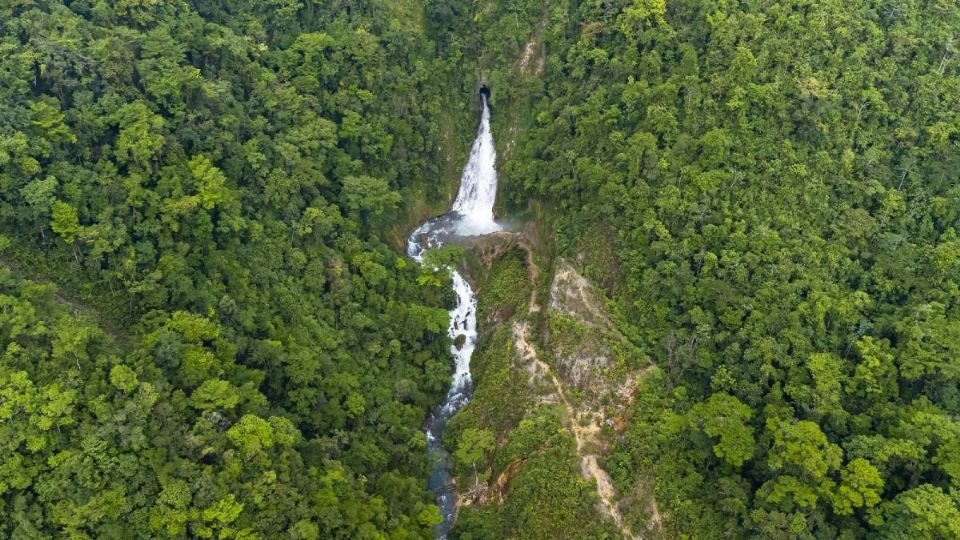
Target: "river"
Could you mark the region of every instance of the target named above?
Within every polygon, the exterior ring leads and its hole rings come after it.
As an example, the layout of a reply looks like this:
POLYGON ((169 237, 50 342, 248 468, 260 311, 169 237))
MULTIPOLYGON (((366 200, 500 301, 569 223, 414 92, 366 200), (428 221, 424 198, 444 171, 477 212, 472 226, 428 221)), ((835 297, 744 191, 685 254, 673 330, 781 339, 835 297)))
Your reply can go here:
MULTIPOLYGON (((472 287, 456 269, 452 267, 452 285, 456 295, 456 305, 450 312, 449 335, 452 340, 462 335, 465 339, 460 347, 450 346, 455 366, 451 385, 444 400, 430 415, 425 426, 432 469, 428 484, 435 494, 443 520, 436 528, 436 537, 443 540, 452 527, 456 514, 456 491, 451 472, 450 458, 442 443, 442 435, 448 420, 469 401, 472 391, 470 362, 477 340, 476 317, 477 299, 472 287)), ((480 93, 482 108, 479 128, 461 177, 459 192, 450 212, 429 220, 417 228, 409 237, 407 251, 410 257, 422 264, 424 252, 457 237, 479 236, 500 230, 500 226, 494 221, 493 208, 497 191, 496 155, 490 124, 488 93, 485 87, 480 93)))

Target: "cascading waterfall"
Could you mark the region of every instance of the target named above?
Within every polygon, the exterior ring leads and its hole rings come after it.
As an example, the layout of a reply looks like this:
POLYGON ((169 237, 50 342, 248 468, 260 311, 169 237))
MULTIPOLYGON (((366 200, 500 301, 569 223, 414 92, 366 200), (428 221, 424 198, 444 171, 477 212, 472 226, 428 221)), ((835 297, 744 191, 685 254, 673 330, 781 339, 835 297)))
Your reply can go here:
POLYGON ((483 104, 480 124, 477 136, 472 146, 470 156, 462 174, 458 195, 451 210, 462 217, 455 230, 457 234, 468 236, 485 234, 501 229, 494 221, 493 210, 497 187, 497 174, 495 168, 496 153, 489 123, 490 113, 486 100, 486 94, 480 93, 483 104))
MULTIPOLYGON (((450 324, 447 332, 452 340, 464 335, 463 345, 450 347, 455 366, 452 383, 444 400, 431 414, 425 428, 432 465, 429 487, 435 492, 443 520, 436 528, 436 537, 443 540, 452 527, 456 511, 456 493, 452 476, 449 456, 442 444, 441 437, 448 420, 469 401, 472 389, 470 360, 476 344, 476 315, 477 299, 471 286, 456 269, 451 269, 453 287, 457 299, 455 307, 450 310, 450 324)), ((495 163, 496 154, 489 123, 490 114, 485 90, 481 91, 482 109, 480 126, 462 175, 458 195, 450 213, 429 220, 416 229, 408 239, 408 256, 421 263, 426 250, 443 245, 444 239, 460 236, 476 236, 500 230, 500 226, 494 221, 493 210, 497 186, 495 163)))

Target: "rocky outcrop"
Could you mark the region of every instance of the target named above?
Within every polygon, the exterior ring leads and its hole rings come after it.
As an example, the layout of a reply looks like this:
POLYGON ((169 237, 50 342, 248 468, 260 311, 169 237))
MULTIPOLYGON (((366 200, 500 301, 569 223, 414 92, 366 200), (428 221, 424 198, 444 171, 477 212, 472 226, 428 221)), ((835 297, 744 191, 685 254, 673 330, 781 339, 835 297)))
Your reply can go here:
POLYGON ((572 387, 579 389, 586 398, 597 401, 614 390, 624 378, 629 370, 628 366, 646 364, 640 353, 620 332, 607 313, 602 294, 570 264, 562 260, 557 263, 549 293, 547 319, 543 339, 546 349, 550 352, 558 371, 572 387))

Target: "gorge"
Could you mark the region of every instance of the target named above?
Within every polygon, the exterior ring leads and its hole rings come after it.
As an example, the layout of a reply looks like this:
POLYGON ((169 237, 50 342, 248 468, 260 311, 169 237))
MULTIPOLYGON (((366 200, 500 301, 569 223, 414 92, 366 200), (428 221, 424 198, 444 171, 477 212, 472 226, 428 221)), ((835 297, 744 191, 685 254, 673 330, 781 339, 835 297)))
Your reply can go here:
MULTIPOLYGON (((454 342, 450 349, 454 360, 453 380, 444 400, 430 415, 425 427, 432 466, 429 485, 436 495, 443 521, 437 527, 437 538, 445 538, 453 523, 456 512, 456 488, 452 477, 449 456, 442 443, 442 434, 448 420, 469 401, 472 388, 470 362, 477 341, 477 297, 472 287, 458 270, 450 268, 457 303, 450 311, 448 334, 454 342), (457 340, 462 335, 462 344, 457 340)), ((427 221, 409 236, 407 254, 419 263, 423 263, 425 252, 457 237, 479 236, 502 229, 494 220, 493 207, 496 195, 497 175, 495 168, 496 153, 490 126, 489 90, 484 86, 480 92, 482 109, 479 128, 462 175, 458 195, 450 212, 427 221)))

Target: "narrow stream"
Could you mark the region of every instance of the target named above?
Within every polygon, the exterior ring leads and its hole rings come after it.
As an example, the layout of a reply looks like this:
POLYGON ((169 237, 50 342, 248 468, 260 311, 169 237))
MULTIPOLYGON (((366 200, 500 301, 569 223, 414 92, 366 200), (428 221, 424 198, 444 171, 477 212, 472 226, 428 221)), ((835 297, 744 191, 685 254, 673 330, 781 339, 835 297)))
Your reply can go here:
MULTIPOLYGON (((450 212, 426 221, 409 236, 407 254, 418 262, 422 262, 424 253, 429 249, 438 247, 451 238, 483 235, 500 230, 500 226, 494 221, 493 210, 497 186, 495 163, 496 155, 490 125, 490 113, 487 101, 488 92, 485 87, 481 91, 482 110, 479 128, 461 177, 458 195, 450 212)), ((436 528, 436 537, 443 540, 452 527, 456 513, 456 492, 451 472, 450 458, 442 443, 442 434, 448 420, 469 401, 472 390, 470 360, 476 344, 476 315, 477 299, 472 287, 456 269, 452 269, 452 286, 458 298, 455 307, 450 310, 449 336, 453 339, 463 335, 465 339, 461 347, 450 346, 455 366, 452 383, 444 400, 429 416, 425 428, 432 468, 428 486, 435 492, 443 520, 436 528)))

